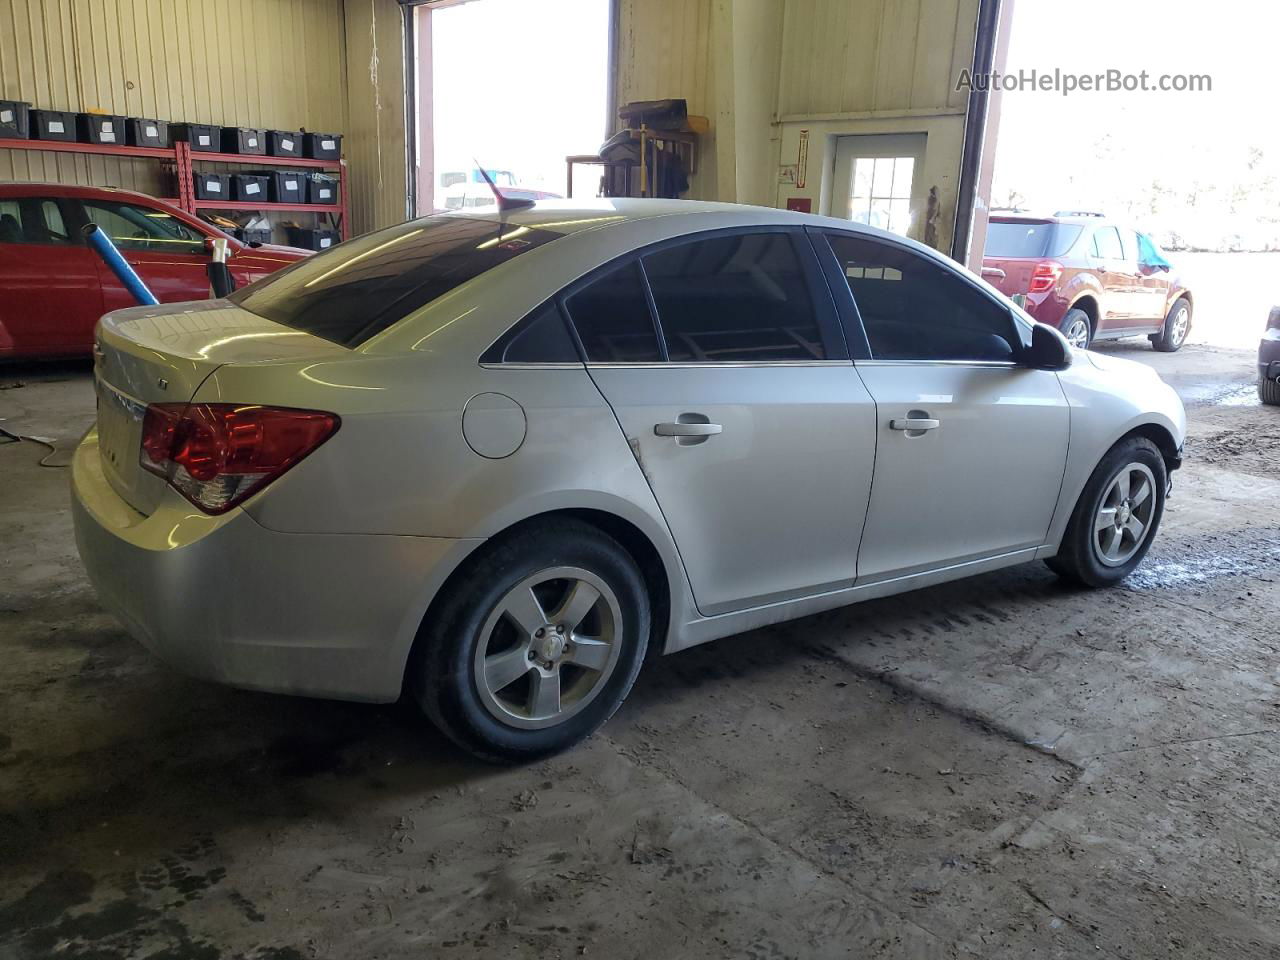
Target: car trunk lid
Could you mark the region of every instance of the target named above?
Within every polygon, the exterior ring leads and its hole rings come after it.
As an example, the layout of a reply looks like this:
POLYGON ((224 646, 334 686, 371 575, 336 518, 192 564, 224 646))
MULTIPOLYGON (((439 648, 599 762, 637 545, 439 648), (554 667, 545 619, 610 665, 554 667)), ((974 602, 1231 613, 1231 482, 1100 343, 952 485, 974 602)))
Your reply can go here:
POLYGON ((208 376, 225 363, 253 363, 348 354, 347 348, 259 317, 221 299, 188 303, 130 308, 109 313, 100 320, 94 346, 99 445, 104 474, 115 491, 136 510, 149 516, 164 493, 165 480, 142 469, 139 460, 144 412, 149 403, 187 403, 208 376))

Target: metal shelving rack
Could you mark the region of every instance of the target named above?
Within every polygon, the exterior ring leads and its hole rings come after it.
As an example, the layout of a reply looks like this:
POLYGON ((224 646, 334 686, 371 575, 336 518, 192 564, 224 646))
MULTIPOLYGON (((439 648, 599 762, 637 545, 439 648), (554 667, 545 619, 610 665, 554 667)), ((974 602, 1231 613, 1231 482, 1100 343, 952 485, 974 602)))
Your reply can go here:
POLYGON ((165 199, 194 216, 201 210, 280 211, 326 214, 336 218, 340 239, 347 240, 349 219, 347 169, 345 160, 323 160, 198 151, 192 151, 188 142, 178 141, 170 147, 149 147, 40 140, 0 139, 0 149, 86 154, 155 159, 171 165, 178 187, 178 197, 165 199), (212 162, 260 167, 273 166, 309 168, 313 170, 337 171, 339 183, 339 202, 335 204, 312 204, 199 200, 195 198, 193 163, 212 162))

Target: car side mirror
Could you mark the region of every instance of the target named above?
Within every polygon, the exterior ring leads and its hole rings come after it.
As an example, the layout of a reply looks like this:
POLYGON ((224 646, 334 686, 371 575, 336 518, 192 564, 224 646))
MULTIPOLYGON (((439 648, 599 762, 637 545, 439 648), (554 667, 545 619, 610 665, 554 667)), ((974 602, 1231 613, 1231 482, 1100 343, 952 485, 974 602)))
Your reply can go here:
POLYGON ((1020 359, 1021 366, 1033 369, 1059 371, 1069 368, 1072 362, 1072 353, 1066 338, 1056 329, 1041 323, 1036 323, 1033 328, 1031 344, 1023 349, 1020 359))

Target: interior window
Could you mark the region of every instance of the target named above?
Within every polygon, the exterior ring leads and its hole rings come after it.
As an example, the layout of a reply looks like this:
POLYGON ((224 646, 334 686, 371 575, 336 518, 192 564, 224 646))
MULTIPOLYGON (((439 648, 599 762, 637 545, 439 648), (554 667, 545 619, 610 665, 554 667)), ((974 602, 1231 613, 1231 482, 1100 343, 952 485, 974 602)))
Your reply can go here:
POLYGON ((161 210, 127 204, 95 201, 84 201, 84 208, 88 219, 99 226, 121 250, 163 252, 189 254, 203 254, 205 249, 203 236, 170 214, 161 210))
POLYGON ((1092 251, 1094 256, 1102 259, 1121 260, 1125 259, 1118 229, 1109 226, 1097 229, 1094 233, 1092 251))
POLYGON ((580 358, 556 302, 552 300, 538 308, 524 321, 516 325, 480 358, 482 363, 580 363, 580 358))
POLYGON ((644 290, 638 261, 633 262, 611 271, 567 298, 566 306, 590 362, 657 362, 663 360, 644 290))
POLYGON ((764 233, 724 236, 673 246, 643 258, 644 268, 650 284, 671 362, 801 361, 827 358, 803 267, 788 233, 764 233))
POLYGON ((876 241, 845 235, 828 235, 828 240, 852 292, 875 359, 900 360, 1012 361, 1021 346, 1011 314, 951 270, 914 252, 876 241))
POLYGON ((45 198, 15 198, 0 201, 0 243, 59 244, 71 243, 71 240, 56 201, 45 198))

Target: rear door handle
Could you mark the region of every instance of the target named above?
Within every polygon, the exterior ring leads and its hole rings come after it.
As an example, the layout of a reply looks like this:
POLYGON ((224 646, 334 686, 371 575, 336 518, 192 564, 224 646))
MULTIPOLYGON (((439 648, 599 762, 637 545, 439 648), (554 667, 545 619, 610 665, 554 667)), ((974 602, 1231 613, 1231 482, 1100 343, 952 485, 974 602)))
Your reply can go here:
POLYGON ((656 424, 654 428, 655 434, 659 436, 684 437, 706 437, 722 433, 722 425, 716 423, 702 422, 668 422, 656 424))
POLYGON ((932 418, 905 418, 901 419, 891 419, 890 424, 890 429, 901 431, 923 431, 936 429, 940 427, 940 421, 932 418))

